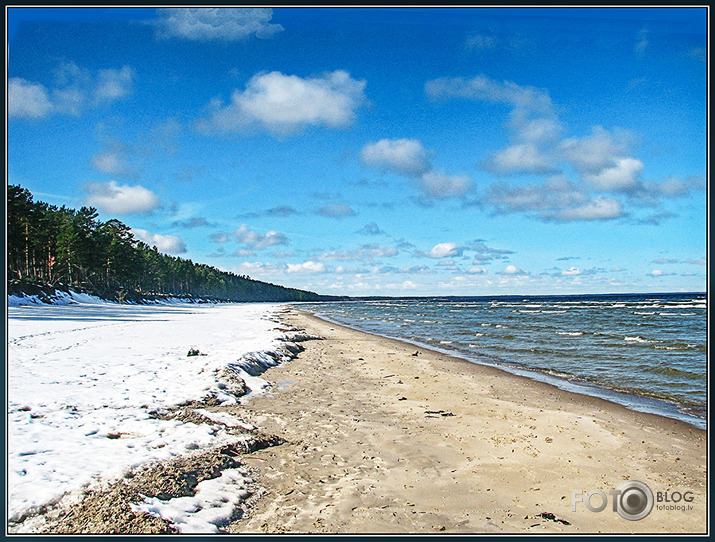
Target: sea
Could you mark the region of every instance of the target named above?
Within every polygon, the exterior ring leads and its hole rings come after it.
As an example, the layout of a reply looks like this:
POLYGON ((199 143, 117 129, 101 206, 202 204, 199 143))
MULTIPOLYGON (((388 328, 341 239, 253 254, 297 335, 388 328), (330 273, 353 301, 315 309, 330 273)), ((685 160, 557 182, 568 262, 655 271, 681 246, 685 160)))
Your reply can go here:
POLYGON ((682 420, 705 430, 707 425, 707 297, 705 293, 545 296, 394 298, 308 304, 300 305, 321 318, 371 333, 398 339, 465 359, 474 363, 493 366, 574 392, 595 396, 618 403, 632 409, 682 420))

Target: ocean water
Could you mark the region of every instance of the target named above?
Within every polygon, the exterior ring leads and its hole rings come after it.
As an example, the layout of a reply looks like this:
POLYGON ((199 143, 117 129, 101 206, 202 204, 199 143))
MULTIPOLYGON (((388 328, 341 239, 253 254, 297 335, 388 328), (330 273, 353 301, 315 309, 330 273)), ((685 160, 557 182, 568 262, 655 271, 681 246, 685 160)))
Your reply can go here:
POLYGON ((587 296, 428 298, 353 301, 300 305, 318 316, 365 331, 404 340, 461 357, 473 362, 495 366, 573 391, 601 397, 634 409, 684 420, 700 428, 706 428, 707 400, 707 299, 705 294, 656 294, 622 295, 587 296))

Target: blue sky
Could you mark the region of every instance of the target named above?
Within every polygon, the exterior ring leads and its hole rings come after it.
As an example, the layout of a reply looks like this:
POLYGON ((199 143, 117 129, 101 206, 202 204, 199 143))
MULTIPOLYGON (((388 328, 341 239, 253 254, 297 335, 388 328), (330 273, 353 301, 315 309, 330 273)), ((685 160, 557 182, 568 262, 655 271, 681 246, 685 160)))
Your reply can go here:
POLYGON ((168 9, 10 8, 8 12, 8 181, 30 189, 37 199, 58 205, 97 207, 103 220, 119 218, 139 237, 162 251, 263 280, 331 295, 480 295, 698 291, 706 289, 707 17, 706 8, 348 8, 168 9))

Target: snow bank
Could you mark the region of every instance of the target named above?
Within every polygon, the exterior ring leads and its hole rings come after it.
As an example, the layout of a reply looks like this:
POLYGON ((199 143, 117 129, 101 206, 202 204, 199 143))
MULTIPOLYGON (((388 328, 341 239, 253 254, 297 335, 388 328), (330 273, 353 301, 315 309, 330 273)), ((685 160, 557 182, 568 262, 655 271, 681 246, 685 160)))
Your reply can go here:
POLYGON ((228 525, 236 509, 248 496, 246 489, 250 481, 247 471, 242 468, 224 470, 219 477, 202 481, 197 485, 193 496, 176 498, 164 501, 155 497, 145 498, 144 502, 136 505, 131 505, 132 510, 136 512, 146 512, 150 514, 170 521, 181 534, 195 534, 218 533, 218 527, 228 525))
POLYGON ((8 307, 8 463, 9 517, 13 522, 60 498, 65 492, 77 489, 101 477, 109 480, 146 461, 166 459, 202 447, 233 441, 224 423, 193 424, 155 416, 158 411, 213 395, 223 401, 235 401, 218 378, 226 367, 238 367, 250 380, 248 387, 255 392, 265 388, 265 382, 255 376, 270 366, 290 358, 290 344, 271 319, 280 305, 253 304, 129 306, 109 303, 64 306, 36 305, 8 307), (189 349, 198 349, 203 355, 187 357, 189 349))
POLYGON ((14 295, 8 295, 8 307, 14 307, 32 305, 66 305, 78 303, 89 304, 102 304, 108 302, 100 298, 87 294, 78 293, 70 291, 69 293, 56 289, 53 295, 42 297, 38 295, 24 295, 20 296, 14 295))

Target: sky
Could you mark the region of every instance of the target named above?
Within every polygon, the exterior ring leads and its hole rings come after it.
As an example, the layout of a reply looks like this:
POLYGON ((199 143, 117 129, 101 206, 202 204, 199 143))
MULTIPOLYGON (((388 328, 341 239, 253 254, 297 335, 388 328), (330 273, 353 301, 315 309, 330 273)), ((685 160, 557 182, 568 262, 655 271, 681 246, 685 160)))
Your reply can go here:
POLYGON ((517 295, 705 291, 707 278, 707 8, 293 8, 7 8, 7 180, 30 190, 36 199, 56 205, 96 207, 101 221, 117 218, 132 228, 134 236, 161 251, 263 281, 334 295, 517 295))

